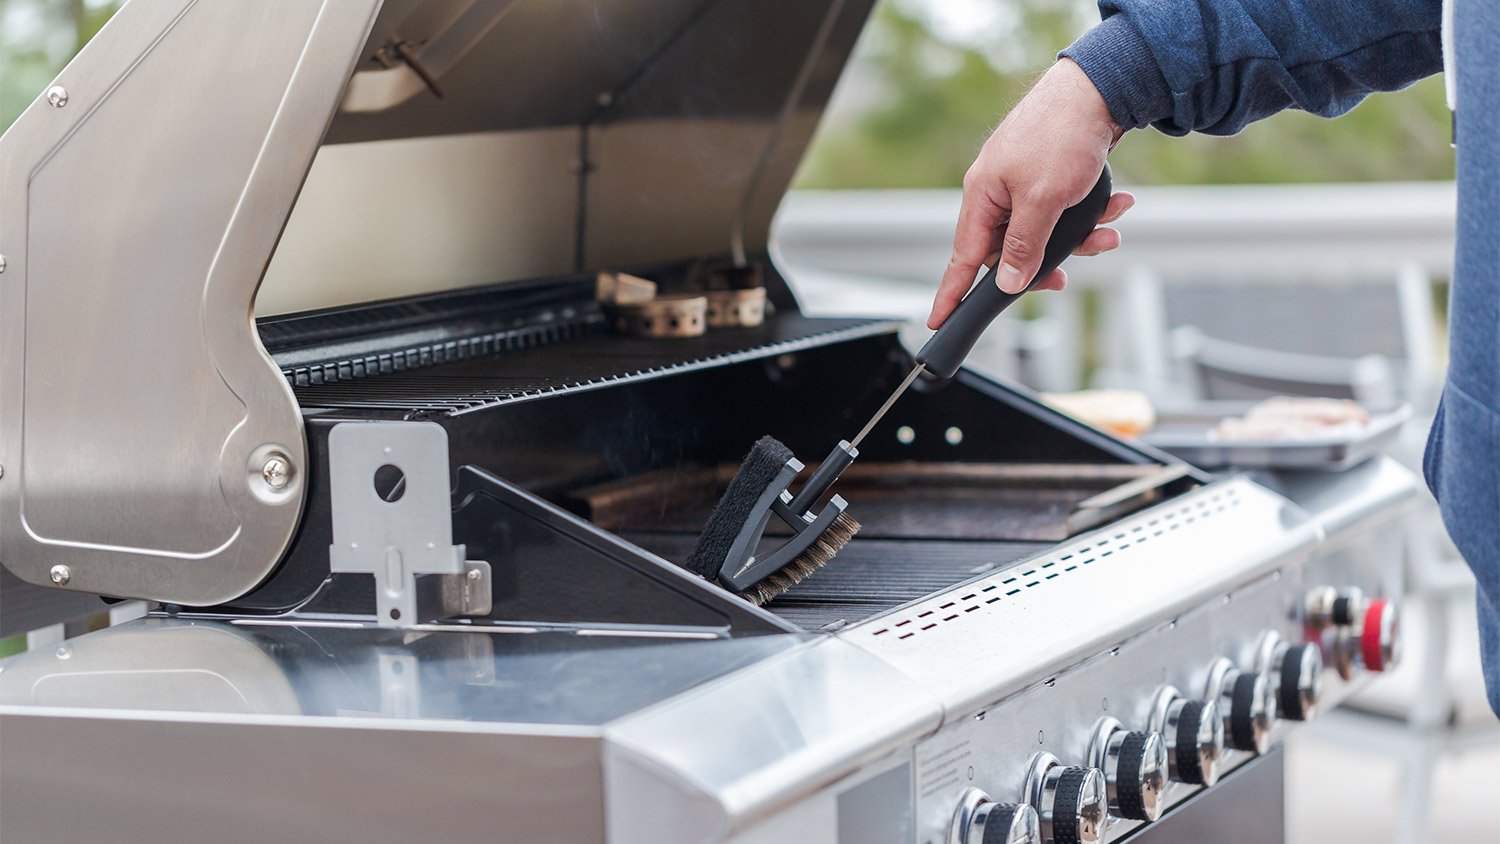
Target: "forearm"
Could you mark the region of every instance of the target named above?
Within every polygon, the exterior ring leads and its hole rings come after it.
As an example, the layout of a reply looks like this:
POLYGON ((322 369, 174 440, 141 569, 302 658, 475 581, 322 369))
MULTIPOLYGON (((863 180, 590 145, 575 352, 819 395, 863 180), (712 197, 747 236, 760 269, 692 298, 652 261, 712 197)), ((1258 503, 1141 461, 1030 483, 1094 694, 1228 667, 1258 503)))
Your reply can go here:
POLYGON ((1345 112, 1372 91, 1394 90, 1441 69, 1439 0, 1100 0, 1105 21, 1061 53, 1079 64, 1101 93, 1115 121, 1128 129, 1151 125, 1169 134, 1202 133, 1231 134, 1253 121, 1286 108, 1298 108, 1328 117, 1345 112))

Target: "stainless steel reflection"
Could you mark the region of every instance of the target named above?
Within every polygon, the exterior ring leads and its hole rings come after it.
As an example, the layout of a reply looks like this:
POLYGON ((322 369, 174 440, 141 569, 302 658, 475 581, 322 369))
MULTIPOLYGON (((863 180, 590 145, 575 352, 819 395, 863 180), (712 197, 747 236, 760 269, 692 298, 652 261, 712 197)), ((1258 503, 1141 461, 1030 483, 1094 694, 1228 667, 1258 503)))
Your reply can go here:
POLYGON ((257 449, 272 443, 296 465, 306 462, 301 417, 289 387, 264 352, 249 317, 257 286, 376 10, 378 0, 242 3, 235 0, 161 0, 127 4, 61 74, 47 99, 33 104, 0 139, 0 216, 26 224, 8 227, 3 245, 12 265, 0 295, 0 461, 13 469, 0 494, 0 532, 6 537, 6 566, 26 581, 47 584, 49 567, 62 561, 72 572, 67 588, 200 605, 233 599, 251 587, 277 563, 299 517, 304 489, 296 481, 272 495, 246 481, 264 462, 249 463, 257 449), (171 248, 153 248, 143 264, 142 249, 161 242, 161 232, 172 232, 171 248), (142 114, 149 114, 152 132, 139 131, 142 114))
POLYGON ((606 729, 605 772, 607 790, 616 797, 608 804, 610 836, 669 844, 714 840, 786 807, 811 788, 834 781, 933 731, 941 720, 942 708, 921 686, 883 662, 829 635, 788 655, 731 675, 688 694, 609 724, 606 729), (686 784, 693 784, 691 800, 682 793, 686 784))
POLYGON ((846 630, 839 635, 878 655, 937 690, 949 712, 970 712, 1076 661, 1111 648, 1132 631, 1158 623, 1222 597, 1225 584, 1248 581, 1301 560, 1320 537, 1309 516, 1245 480, 1231 478, 1144 511, 1103 530, 1081 536, 1040 557, 846 630), (959 608, 977 604, 980 608, 944 622, 950 611, 936 612, 956 596, 974 595, 959 608), (1170 582, 1172 591, 1165 593, 1156 585, 1170 582))

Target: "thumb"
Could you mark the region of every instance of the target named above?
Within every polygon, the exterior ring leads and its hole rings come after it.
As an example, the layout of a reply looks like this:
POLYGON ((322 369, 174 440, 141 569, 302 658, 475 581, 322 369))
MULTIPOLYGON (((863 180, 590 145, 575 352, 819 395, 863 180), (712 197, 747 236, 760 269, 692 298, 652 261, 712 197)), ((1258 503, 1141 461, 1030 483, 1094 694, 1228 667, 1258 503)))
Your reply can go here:
POLYGON ((1036 275, 1043 259, 1047 242, 1063 208, 1051 208, 1032 203, 1016 207, 1012 213, 1002 241, 1001 263, 997 275, 997 282, 1002 291, 1013 294, 1025 290, 1036 275))

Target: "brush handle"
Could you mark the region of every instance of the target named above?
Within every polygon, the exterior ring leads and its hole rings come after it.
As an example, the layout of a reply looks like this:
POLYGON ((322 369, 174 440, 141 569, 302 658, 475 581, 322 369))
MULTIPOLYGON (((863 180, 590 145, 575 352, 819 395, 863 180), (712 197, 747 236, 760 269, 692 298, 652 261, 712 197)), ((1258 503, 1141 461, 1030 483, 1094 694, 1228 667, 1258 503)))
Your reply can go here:
POLYGON ((796 494, 788 506, 791 511, 798 514, 803 514, 809 511, 856 458, 859 452, 847 441, 841 441, 817 468, 796 494))
MULTIPOLYGON (((974 286, 944 323, 915 356, 916 362, 924 365, 929 373, 942 378, 951 378, 961 366, 981 336, 997 317, 1024 293, 1004 293, 996 283, 998 259, 983 278, 974 286)), ((1096 184, 1082 201, 1062 212, 1047 243, 1040 268, 1027 289, 1056 269, 1097 227, 1105 212, 1112 189, 1111 171, 1106 163, 1096 184)))

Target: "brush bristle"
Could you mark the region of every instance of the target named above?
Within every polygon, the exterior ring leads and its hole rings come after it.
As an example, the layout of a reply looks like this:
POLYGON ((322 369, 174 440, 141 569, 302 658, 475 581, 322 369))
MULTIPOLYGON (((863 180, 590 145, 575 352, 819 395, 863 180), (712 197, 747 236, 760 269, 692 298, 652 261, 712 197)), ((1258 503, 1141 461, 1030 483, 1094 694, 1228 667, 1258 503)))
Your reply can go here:
POLYGON ((785 593, 827 563, 848 544, 861 528, 860 523, 846 512, 839 514, 824 533, 793 561, 740 594, 758 606, 763 605, 785 593))

